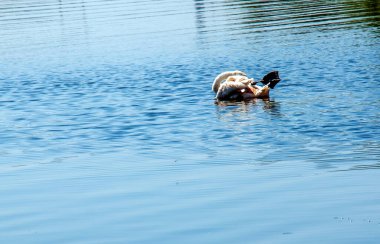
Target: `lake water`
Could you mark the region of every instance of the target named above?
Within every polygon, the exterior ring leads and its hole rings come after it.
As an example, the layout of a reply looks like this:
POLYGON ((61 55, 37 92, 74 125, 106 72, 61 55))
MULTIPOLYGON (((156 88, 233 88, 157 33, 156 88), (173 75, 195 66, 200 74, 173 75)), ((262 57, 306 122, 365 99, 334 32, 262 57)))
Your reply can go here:
POLYGON ((158 0, 154 1, 94 0, 2 0, 0 7, 0 243, 379 243, 380 235, 380 3, 375 0, 345 1, 264 1, 158 0), (257 100, 244 103, 215 104, 211 84, 215 76, 223 71, 241 69, 257 80, 271 70, 279 70, 282 80, 272 92, 269 101, 257 100))

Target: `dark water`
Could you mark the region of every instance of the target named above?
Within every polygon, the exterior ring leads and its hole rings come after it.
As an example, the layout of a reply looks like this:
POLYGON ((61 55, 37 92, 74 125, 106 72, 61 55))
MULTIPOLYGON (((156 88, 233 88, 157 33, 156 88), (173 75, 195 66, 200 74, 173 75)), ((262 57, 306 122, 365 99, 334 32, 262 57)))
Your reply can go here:
POLYGON ((164 0, 158 1, 44 0, 7 0, 0 3, 0 243, 180 243, 378 243, 380 236, 380 88, 380 5, 378 1, 186 1, 164 0), (270 101, 259 100, 246 103, 214 105, 211 82, 220 71, 240 69, 257 79, 273 69, 278 69, 283 79, 272 93, 270 101))

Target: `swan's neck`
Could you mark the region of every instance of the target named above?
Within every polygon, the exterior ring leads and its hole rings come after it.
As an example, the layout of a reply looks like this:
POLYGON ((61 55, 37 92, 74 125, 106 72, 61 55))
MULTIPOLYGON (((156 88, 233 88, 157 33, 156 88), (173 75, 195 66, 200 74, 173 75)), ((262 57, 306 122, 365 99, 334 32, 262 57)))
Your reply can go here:
POLYGON ((217 93, 220 86, 222 82, 223 81, 229 77, 229 76, 233 75, 233 72, 225 72, 223 73, 222 73, 216 77, 214 81, 212 86, 212 90, 216 93, 217 93))

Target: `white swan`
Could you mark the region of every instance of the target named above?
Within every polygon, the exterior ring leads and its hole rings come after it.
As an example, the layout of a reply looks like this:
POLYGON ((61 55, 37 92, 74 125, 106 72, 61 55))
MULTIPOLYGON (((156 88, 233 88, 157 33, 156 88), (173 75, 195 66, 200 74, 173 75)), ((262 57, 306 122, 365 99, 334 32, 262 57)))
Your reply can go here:
POLYGON ((268 98, 270 89, 273 89, 280 80, 278 73, 278 71, 272 71, 265 76, 259 81, 265 85, 262 87, 257 85, 253 78, 248 78, 246 74, 241 71, 238 70, 234 71, 230 71, 224 72, 218 75, 215 79, 212 86, 212 90, 216 93, 216 99, 221 100, 246 100, 254 98, 268 98))

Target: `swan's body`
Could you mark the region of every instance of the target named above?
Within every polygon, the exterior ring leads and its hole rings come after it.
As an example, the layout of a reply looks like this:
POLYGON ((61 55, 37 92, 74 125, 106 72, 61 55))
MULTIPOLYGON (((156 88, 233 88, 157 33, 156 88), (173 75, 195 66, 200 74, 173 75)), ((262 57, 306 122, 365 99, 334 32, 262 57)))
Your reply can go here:
POLYGON ((248 78, 245 73, 237 70, 237 71, 224 72, 218 75, 215 79, 212 86, 212 90, 216 93, 216 99, 221 100, 246 100, 254 98, 268 98, 270 89, 274 87, 280 80, 277 71, 271 72, 260 81, 266 85, 262 87, 257 85, 253 78, 248 78))

